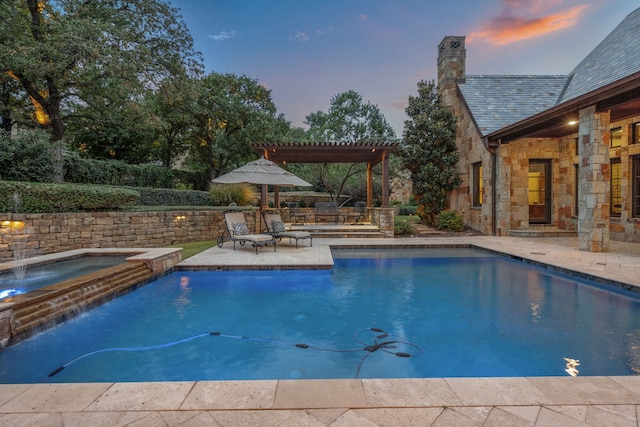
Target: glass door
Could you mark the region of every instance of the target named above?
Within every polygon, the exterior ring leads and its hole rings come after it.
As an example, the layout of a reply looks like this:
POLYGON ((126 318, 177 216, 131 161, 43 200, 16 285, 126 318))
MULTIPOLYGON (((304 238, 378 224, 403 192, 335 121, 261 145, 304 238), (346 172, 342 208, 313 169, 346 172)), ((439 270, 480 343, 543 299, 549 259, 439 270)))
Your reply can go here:
POLYGON ((551 224, 551 162, 548 160, 530 160, 529 164, 528 183, 529 224, 551 224))

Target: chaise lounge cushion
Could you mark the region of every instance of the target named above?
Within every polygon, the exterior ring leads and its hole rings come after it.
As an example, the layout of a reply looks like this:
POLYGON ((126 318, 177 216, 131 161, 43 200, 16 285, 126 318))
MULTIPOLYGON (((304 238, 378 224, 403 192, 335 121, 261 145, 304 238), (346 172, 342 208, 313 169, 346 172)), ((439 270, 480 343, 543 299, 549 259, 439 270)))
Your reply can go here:
POLYGON ((232 225, 234 233, 234 235, 248 235, 249 233, 246 223, 233 223, 232 225))
POLYGON ((281 221, 273 220, 272 223, 272 229, 274 233, 282 233, 286 231, 286 229, 284 223, 281 221))

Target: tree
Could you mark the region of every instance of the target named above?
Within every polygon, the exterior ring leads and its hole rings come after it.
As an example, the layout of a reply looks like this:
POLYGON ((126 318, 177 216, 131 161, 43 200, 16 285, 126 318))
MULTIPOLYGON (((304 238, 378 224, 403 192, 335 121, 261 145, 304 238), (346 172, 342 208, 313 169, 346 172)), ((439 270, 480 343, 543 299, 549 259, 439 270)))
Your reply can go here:
POLYGON ((421 80, 418 84, 418 97, 410 96, 408 104, 405 110, 410 119, 405 121, 403 137, 399 151, 405 168, 411 172, 414 196, 418 204, 418 215, 429 224, 434 224, 437 215, 446 208, 447 192, 451 191, 461 184, 461 179, 455 175, 455 165, 459 158, 455 139, 457 122, 456 118, 449 108, 444 105, 433 81, 427 82, 421 80))
MULTIPOLYGON (((320 111, 312 113, 306 116, 305 123, 309 125, 309 136, 312 141, 325 141, 346 143, 369 142, 382 142, 396 139, 394 131, 376 105, 369 103, 363 103, 362 96, 355 91, 351 90, 334 96, 331 100, 329 109, 327 113, 320 111)), ((311 166, 315 171, 316 179, 321 189, 328 192, 334 201, 345 191, 350 179, 365 172, 365 166, 353 163, 345 165, 338 165, 320 164, 311 166)))
MULTIPOLYGON (((107 105, 112 100, 111 108, 120 108, 123 96, 130 100, 140 99, 144 90, 157 85, 178 67, 186 67, 195 71, 201 66, 198 55, 193 49, 193 41, 177 10, 161 0, 5 0, 0 2, 0 73, 8 75, 18 82, 29 97, 35 110, 35 119, 40 127, 50 130, 52 143, 64 140, 66 120, 81 107, 103 100, 107 105)), ((62 179, 61 161, 58 179, 62 179)), ((57 144, 60 157, 62 145, 57 144)))
POLYGON ((157 155, 164 167, 171 168, 177 159, 189 150, 190 133, 196 124, 193 112, 197 110, 197 103, 199 82, 185 75, 181 78, 176 77, 163 82, 159 89, 151 94, 147 100, 149 107, 154 113, 154 121, 153 126, 156 131, 155 139, 157 155))
POLYGON ((277 114, 276 107, 271 98, 271 91, 249 77, 230 74, 212 73, 202 79, 198 92, 197 107, 194 116, 196 122, 192 136, 192 152, 190 164, 194 169, 202 171, 208 181, 237 167, 248 161, 256 159, 251 147, 251 142, 262 141, 269 142, 283 139, 290 130, 290 126, 283 116, 277 114))

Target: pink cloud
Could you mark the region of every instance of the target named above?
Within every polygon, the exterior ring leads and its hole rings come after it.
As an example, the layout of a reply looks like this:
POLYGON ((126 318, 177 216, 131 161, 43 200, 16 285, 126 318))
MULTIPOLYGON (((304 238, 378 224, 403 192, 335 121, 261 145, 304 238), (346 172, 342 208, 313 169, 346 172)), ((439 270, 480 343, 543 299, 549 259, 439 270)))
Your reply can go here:
POLYGON ((548 12, 550 7, 562 3, 558 0, 545 1, 541 0, 503 0, 503 10, 499 15, 484 23, 481 30, 473 32, 468 36, 467 41, 484 40, 495 45, 503 45, 540 36, 574 26, 578 23, 580 16, 588 9, 589 5, 582 5, 560 10, 553 12, 548 12), (538 17, 530 17, 537 13, 538 17))
POLYGON ((357 18, 362 21, 368 21, 369 17, 368 16, 364 14, 359 14, 357 18))
POLYGON ((389 105, 393 108, 399 110, 404 111, 405 109, 408 105, 408 101, 406 98, 405 100, 399 101, 395 101, 388 104, 389 105))

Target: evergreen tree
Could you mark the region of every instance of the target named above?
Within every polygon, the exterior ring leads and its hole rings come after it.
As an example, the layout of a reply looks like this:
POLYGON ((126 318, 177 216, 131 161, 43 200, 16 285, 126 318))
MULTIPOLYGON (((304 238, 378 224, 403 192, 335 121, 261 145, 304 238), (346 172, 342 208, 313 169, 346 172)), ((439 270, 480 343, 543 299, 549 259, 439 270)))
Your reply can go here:
POLYGON ((418 84, 418 97, 410 96, 408 105, 405 110, 410 119, 405 121, 403 136, 399 152, 405 167, 411 172, 414 197, 418 205, 418 215, 429 224, 434 224, 438 214, 446 208, 447 192, 451 191, 461 184, 461 179, 455 175, 455 165, 460 157, 455 145, 456 124, 456 118, 448 107, 444 105, 433 81, 427 82, 421 80, 418 84))

